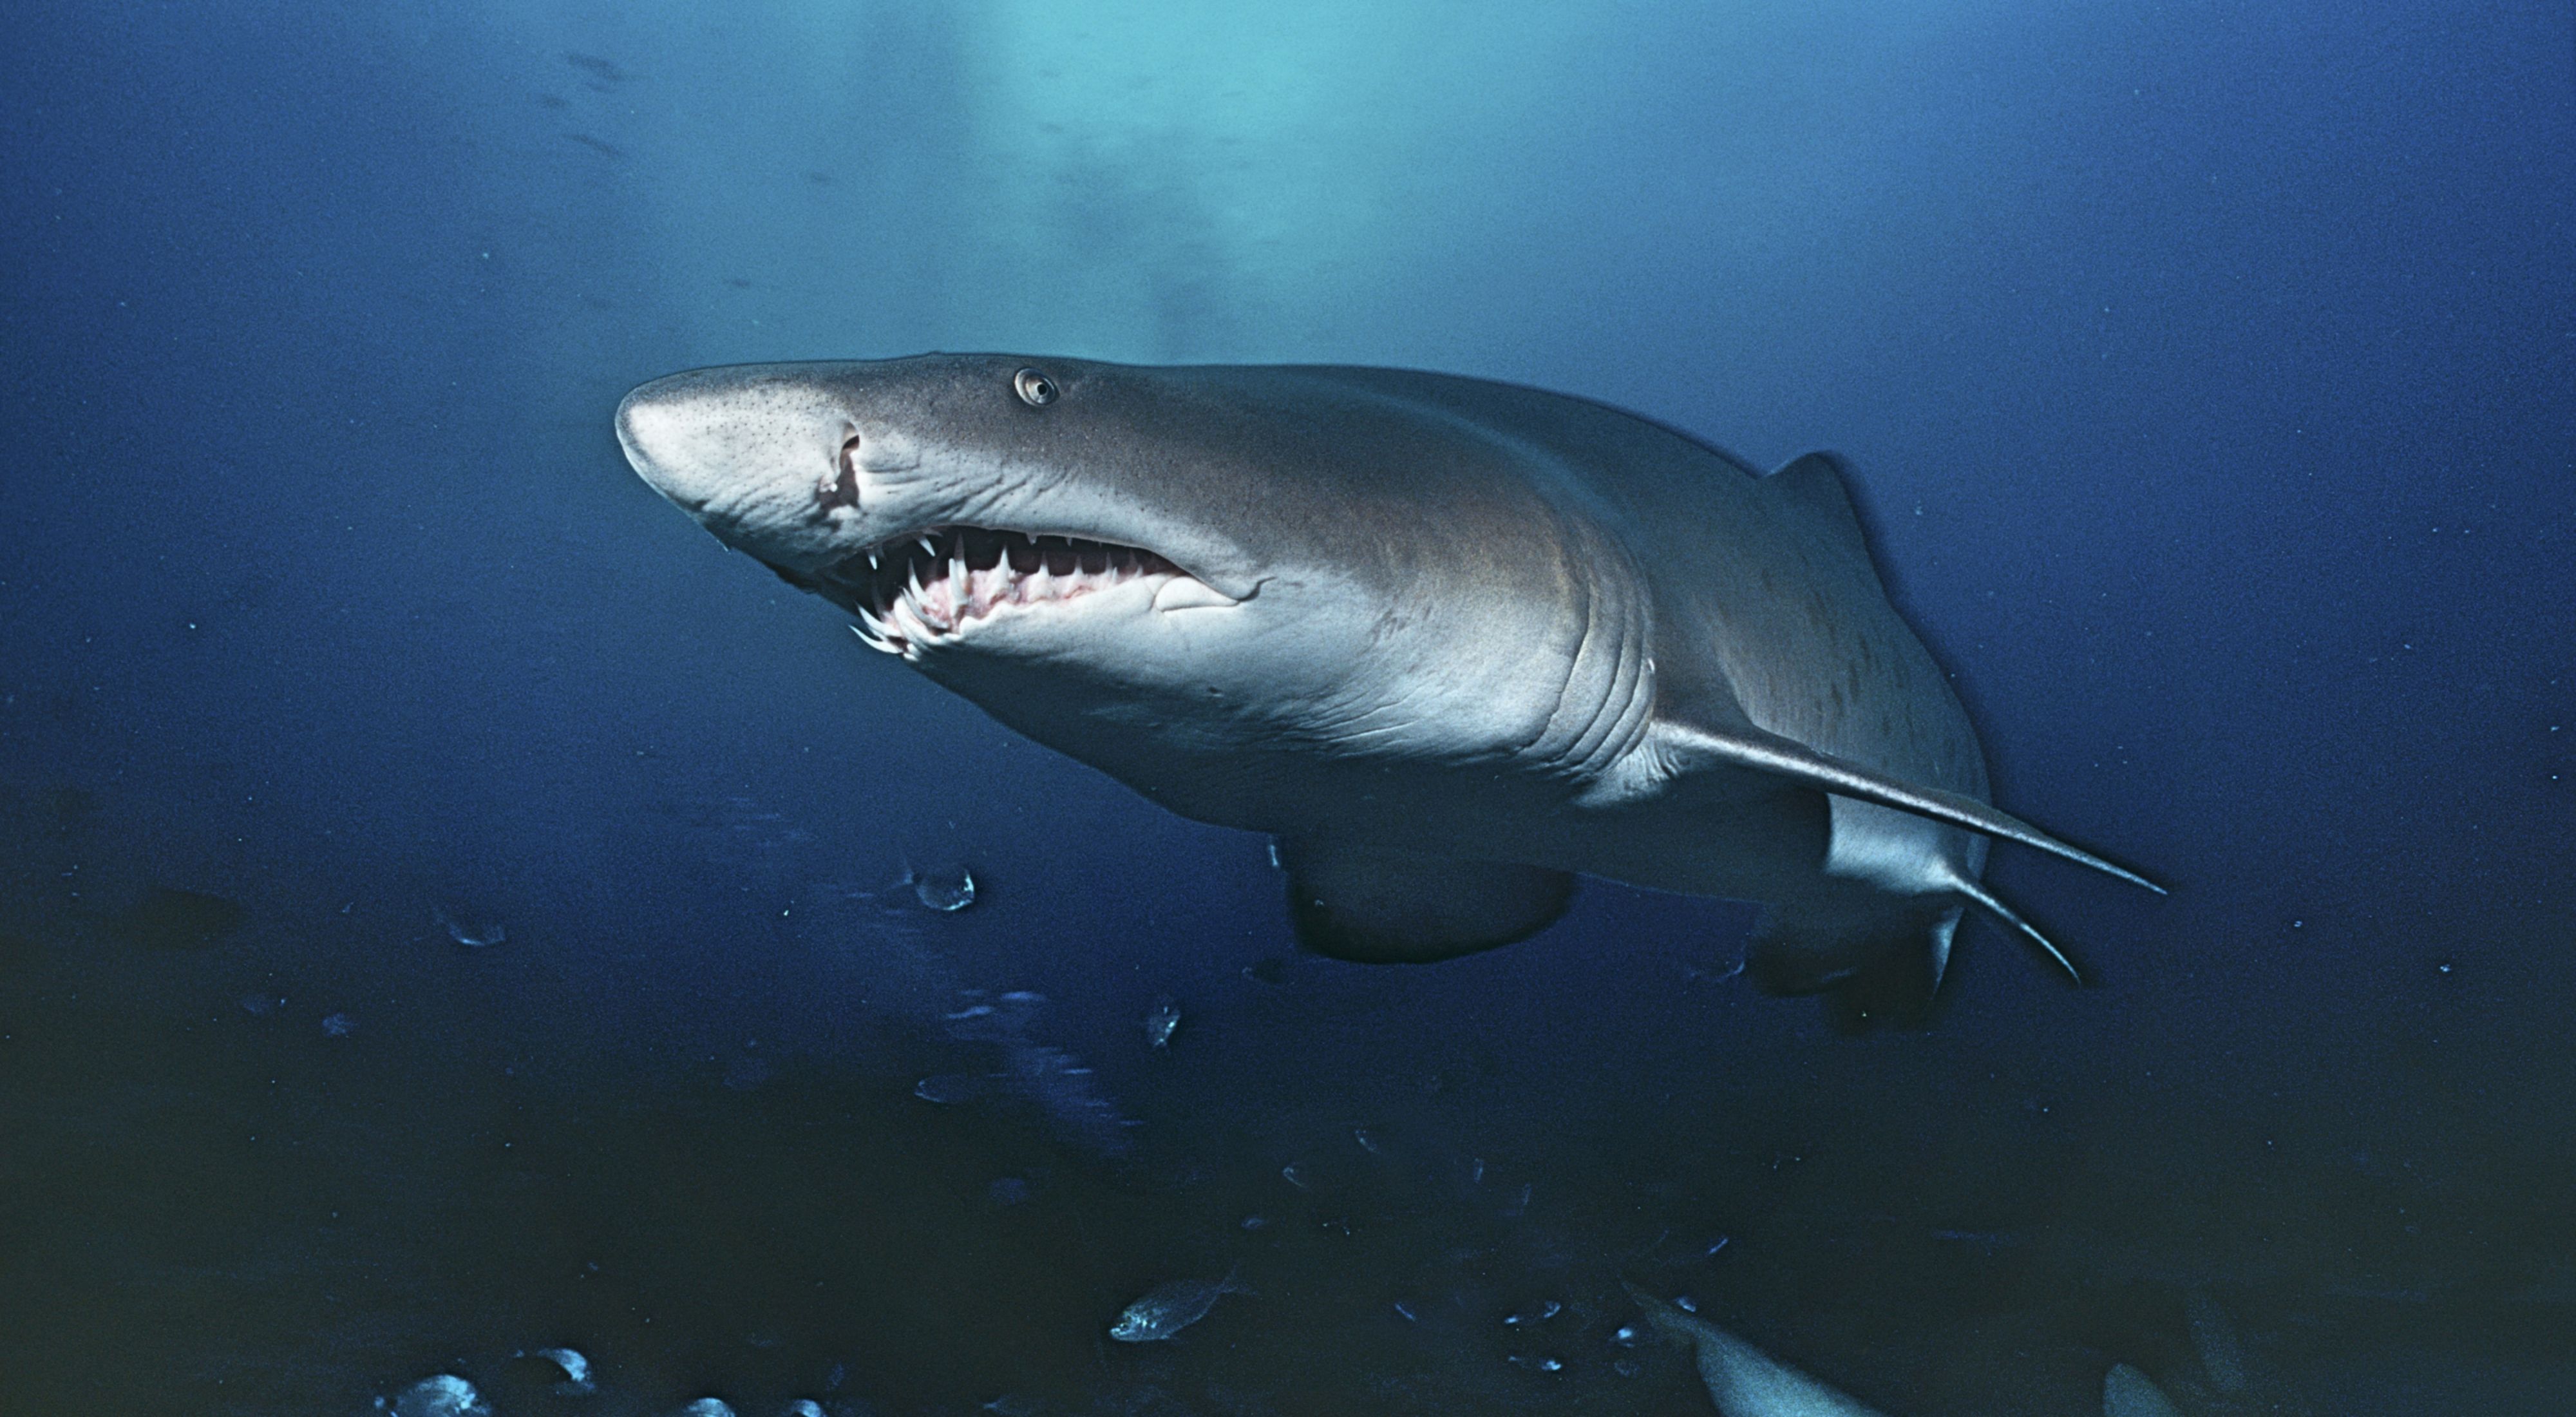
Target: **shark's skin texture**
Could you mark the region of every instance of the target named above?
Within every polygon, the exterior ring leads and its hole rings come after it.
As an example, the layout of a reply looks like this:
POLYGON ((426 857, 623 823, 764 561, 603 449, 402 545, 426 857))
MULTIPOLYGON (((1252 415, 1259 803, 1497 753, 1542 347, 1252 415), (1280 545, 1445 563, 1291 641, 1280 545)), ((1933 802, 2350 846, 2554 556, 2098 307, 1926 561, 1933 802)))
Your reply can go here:
POLYGON ((929 355, 899 360, 742 366, 681 373, 640 386, 620 406, 616 429, 635 470, 720 539, 858 617, 854 630, 1010 726, 1197 820, 1275 834, 1301 940, 1331 956, 1386 961, 1441 959, 1526 937, 1561 914, 1578 874, 1767 905, 1752 955, 1758 978, 1784 992, 1829 988, 1891 958, 1936 981, 1963 907, 1982 907, 2056 953, 1978 883, 1989 836, 2003 836, 2137 880, 1990 807, 1979 741, 1942 671, 1886 598, 1834 460, 1812 454, 1769 476, 1658 424, 1581 399, 1435 373, 1344 367, 1147 367, 1008 355, 929 355))

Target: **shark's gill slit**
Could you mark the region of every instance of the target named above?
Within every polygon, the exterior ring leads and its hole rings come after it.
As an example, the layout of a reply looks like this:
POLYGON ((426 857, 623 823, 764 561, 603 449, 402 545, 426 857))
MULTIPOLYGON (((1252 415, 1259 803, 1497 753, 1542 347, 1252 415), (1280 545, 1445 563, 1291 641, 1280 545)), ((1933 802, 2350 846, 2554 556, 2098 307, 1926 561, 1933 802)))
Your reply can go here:
POLYGON ((861 620, 857 632, 872 648, 906 656, 1004 608, 1059 604, 1130 581, 1164 582, 1190 579, 1177 566, 1150 550, 1087 539, 967 526, 942 526, 879 543, 820 572, 820 579, 844 591, 861 620))

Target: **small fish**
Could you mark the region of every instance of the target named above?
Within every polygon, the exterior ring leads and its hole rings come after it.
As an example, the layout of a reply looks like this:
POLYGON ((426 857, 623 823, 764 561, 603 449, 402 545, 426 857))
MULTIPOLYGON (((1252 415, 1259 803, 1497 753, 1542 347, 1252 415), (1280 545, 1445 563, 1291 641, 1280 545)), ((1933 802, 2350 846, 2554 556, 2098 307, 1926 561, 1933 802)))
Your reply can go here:
POLYGON ((1111 1339, 1133 1343, 1166 1340, 1205 1317, 1220 1296, 1229 1293, 1252 1295, 1254 1291, 1236 1282, 1235 1272, 1231 1270, 1220 1280, 1179 1280, 1162 1283, 1128 1306, 1108 1332, 1111 1339))
POLYGON ((554 1392, 567 1396, 586 1396, 596 1390, 591 1375, 591 1367, 586 1357, 577 1351, 567 1348, 544 1348, 523 1356, 542 1360, 560 1371, 560 1379, 551 1385, 554 1392))
POLYGON ((1244 967, 1241 972, 1246 978, 1269 987, 1277 988, 1285 985, 1291 962, 1286 956, 1270 956, 1244 967))
POLYGON ((1712 1242, 1703 1244, 1695 1242, 1683 1246, 1678 1254, 1664 1260, 1663 1264, 1668 1268, 1687 1268, 1712 1260, 1731 1244, 1731 1236, 1720 1235, 1712 1242))
POLYGON ((393 1399, 391 1409, 396 1417, 492 1417, 492 1409, 470 1382, 451 1374, 438 1374, 415 1383, 393 1399))
POLYGON ((568 64, 586 71, 608 83, 623 82, 628 76, 622 68, 608 59, 577 52, 567 52, 562 56, 568 64))
POLYGON ((902 877, 897 884, 907 888, 922 908, 941 913, 953 913, 964 910, 976 902, 977 886, 970 869, 960 867, 953 877, 940 873, 924 873, 916 870, 906 858, 902 877))
POLYGON ((1141 1023, 1150 1048, 1167 1049, 1182 1022, 1182 1014, 1175 1000, 1169 994, 1157 998, 1153 1006, 1141 1023))
POLYGON ((990 1089, 989 1079, 977 1074, 953 1073, 922 1078, 915 1086, 914 1095, 921 1100, 940 1105, 953 1105, 973 1100, 986 1094, 990 1089))
POLYGON ((432 907, 434 922, 458 945, 471 949, 483 949, 506 942, 508 938, 506 927, 498 922, 482 925, 468 924, 438 907, 432 907))

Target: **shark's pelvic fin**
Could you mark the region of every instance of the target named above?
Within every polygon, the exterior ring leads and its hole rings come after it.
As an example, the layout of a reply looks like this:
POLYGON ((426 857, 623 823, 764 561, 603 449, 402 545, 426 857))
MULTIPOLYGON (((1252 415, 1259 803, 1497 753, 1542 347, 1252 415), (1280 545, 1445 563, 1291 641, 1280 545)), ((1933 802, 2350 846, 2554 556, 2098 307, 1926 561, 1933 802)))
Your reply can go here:
MULTIPOLYGON (((2164 895, 2164 888, 2127 869, 2057 839, 1984 802, 1958 793, 1908 783, 1751 726, 1716 732, 1666 719, 1656 722, 1651 742, 1682 772, 1699 765, 1723 766, 1762 773, 1832 794, 1872 803, 2029 846, 2164 895)), ((2027 931, 2028 927, 2005 912, 2006 918, 2027 931)))
POLYGON ((1362 963, 1427 963, 1486 950, 1524 939, 1561 917, 1572 899, 1576 879, 1568 873, 1520 864, 1374 852, 1307 840, 1281 840, 1278 860, 1287 874, 1291 916, 1301 946, 1328 957, 1362 963))
POLYGON ((1937 992, 1944 977, 1953 950, 1956 928, 1964 911, 1958 908, 1944 913, 1929 930, 1929 958, 1932 988, 1937 992))

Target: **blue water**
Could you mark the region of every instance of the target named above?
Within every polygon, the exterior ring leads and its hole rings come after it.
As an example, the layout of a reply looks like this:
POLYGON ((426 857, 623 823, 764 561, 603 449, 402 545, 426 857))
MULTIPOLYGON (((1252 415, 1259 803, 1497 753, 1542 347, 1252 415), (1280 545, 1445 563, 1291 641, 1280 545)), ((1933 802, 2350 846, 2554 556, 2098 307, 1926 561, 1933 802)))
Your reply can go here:
POLYGON ((2576 1075, 2564 1024, 2576 963, 2576 24, 2549 4, 1089 5, 37 4, 0 29, 0 448, 0 1412, 359 1412, 433 1372, 468 1376, 505 1412, 666 1412, 706 1395, 762 1415, 801 1395, 855 1413, 1695 1412, 1707 1402, 1672 1349, 1619 1347, 1623 1278, 1672 1294, 1895 1414, 2090 1412, 2111 1362, 2146 1368, 2192 1413, 2576 1411, 2576 1075), (2006 849, 1991 875, 2078 951, 2098 982, 2071 990, 1999 933, 1968 934, 1931 1028, 1852 1035, 1733 976, 1752 911, 1598 886, 1541 938, 1444 966, 1379 970, 1295 955, 1262 840, 1173 819, 859 646, 831 611, 719 548, 627 471, 608 422, 628 386, 686 366, 1001 348, 1122 361, 1394 363, 1527 382, 1634 408, 1771 466, 1817 446, 1849 457, 1890 584, 1977 714, 2005 806, 2169 881, 2163 901, 2006 849), (1249 1286, 1171 1344, 1111 1345, 1106 1325, 1154 1284, 1238 1268, 1249 1286), (2195 1301, 2230 1315, 2252 1373, 2227 1392, 2189 1332, 2195 1301), (564 1398, 523 1351, 564 1343, 591 1356, 600 1392, 564 1398), (933 911, 910 886, 965 871, 974 905, 933 911), (1185 1022, 1158 1050, 1142 1020, 1168 994, 1185 1022))

